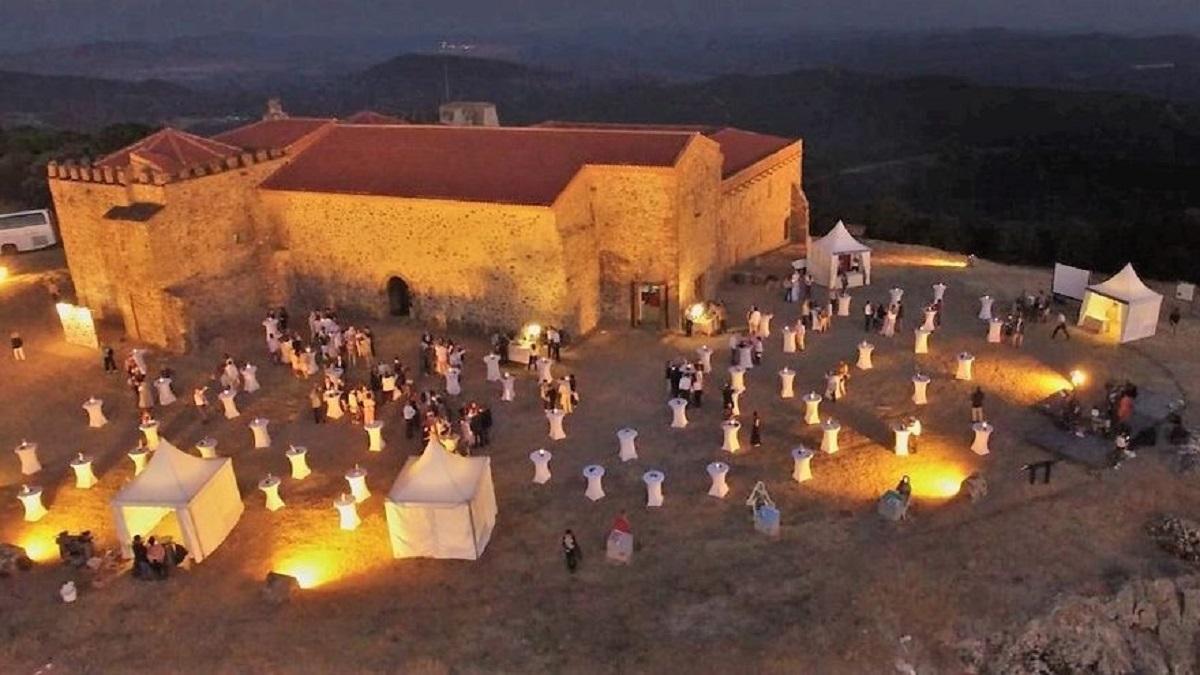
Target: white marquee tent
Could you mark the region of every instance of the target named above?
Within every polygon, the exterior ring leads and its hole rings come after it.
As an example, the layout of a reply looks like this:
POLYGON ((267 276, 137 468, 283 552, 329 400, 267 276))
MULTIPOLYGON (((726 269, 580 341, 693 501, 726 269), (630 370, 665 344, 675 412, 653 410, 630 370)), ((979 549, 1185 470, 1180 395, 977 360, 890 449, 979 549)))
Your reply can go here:
POLYGON ((386 515, 394 558, 416 557, 478 559, 488 544, 496 520, 497 510, 489 457, 465 457, 449 453, 437 438, 431 438, 420 457, 408 459, 390 490, 385 503, 386 515))
POLYGON ((1127 264, 1120 272, 1102 283, 1088 286, 1083 298, 1078 321, 1080 325, 1090 322, 1098 322, 1103 333, 1114 337, 1122 343, 1149 337, 1156 333, 1163 296, 1150 289, 1141 281, 1131 264, 1127 264))
POLYGON ((815 283, 832 288, 839 286, 839 274, 846 273, 848 287, 864 286, 870 284, 870 248, 857 241, 846 228, 842 221, 838 221, 834 228, 823 237, 812 242, 807 255, 808 261, 807 268, 815 283))
POLYGON ((134 535, 148 535, 169 515, 175 515, 182 543, 197 563, 214 552, 236 525, 244 509, 231 458, 203 459, 187 454, 165 440, 160 440, 144 470, 116 494, 111 503, 122 548, 129 556, 134 535))

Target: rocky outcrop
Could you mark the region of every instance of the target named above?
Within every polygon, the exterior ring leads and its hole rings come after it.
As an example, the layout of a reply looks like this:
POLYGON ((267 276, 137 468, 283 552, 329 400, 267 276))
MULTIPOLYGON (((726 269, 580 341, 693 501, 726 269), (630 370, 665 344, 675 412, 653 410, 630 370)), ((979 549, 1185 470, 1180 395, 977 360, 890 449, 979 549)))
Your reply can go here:
POLYGON ((1093 673, 1099 675, 1120 675, 1131 673, 1178 675, 1197 672, 1197 639, 1200 635, 1200 575, 1169 579, 1137 580, 1129 583, 1113 596, 1105 598, 1071 596, 1061 601, 1045 616, 1032 620, 1016 631, 993 636, 967 659, 975 672, 1011 675, 1062 673, 1093 673))

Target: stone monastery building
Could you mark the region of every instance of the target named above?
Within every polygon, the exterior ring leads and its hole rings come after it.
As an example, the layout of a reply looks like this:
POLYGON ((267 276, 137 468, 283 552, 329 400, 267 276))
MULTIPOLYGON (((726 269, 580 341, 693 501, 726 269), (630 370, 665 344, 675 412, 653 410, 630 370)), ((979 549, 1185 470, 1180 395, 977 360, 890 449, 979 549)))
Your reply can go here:
POLYGON ((730 128, 546 123, 532 127, 464 127, 413 125, 375 113, 361 113, 345 120, 273 117, 207 138, 167 128, 98 161, 49 165, 49 183, 79 301, 100 316, 120 316, 130 336, 177 351, 212 336, 223 321, 259 315, 267 306, 287 303, 296 310, 332 306, 373 316, 412 314, 432 323, 517 328, 528 322, 561 325, 580 335, 600 325, 625 323, 678 328, 688 304, 710 298, 721 275, 732 265, 793 240, 806 241, 809 209, 801 185, 802 142, 730 128))

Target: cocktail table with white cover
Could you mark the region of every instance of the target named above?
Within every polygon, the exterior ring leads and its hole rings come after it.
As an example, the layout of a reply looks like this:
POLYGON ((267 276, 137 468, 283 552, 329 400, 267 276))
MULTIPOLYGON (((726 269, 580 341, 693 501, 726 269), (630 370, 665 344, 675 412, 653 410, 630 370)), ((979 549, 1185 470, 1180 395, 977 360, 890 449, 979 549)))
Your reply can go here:
POLYGON ((283 508, 285 504, 279 494, 279 489, 281 482, 279 478, 268 473, 258 484, 258 488, 264 493, 265 499, 265 505, 268 510, 273 512, 283 508))
POLYGON ((790 325, 785 324, 782 330, 782 338, 783 342, 782 351, 784 353, 794 353, 797 351, 796 332, 790 325))
POLYGON ((814 453, 809 449, 803 446, 799 446, 791 450, 791 455, 794 461, 794 465, 792 477, 796 482, 801 483, 812 479, 811 463, 814 453))
POLYGON ((90 489, 99 482, 93 471, 93 462, 92 457, 84 453, 80 452, 71 460, 70 465, 75 474, 76 482, 76 487, 82 489, 90 489))
POLYGON ((501 380, 500 359, 498 354, 491 353, 483 356, 486 372, 486 380, 490 382, 495 382, 501 380))
POLYGON ((974 356, 967 352, 962 352, 957 357, 956 379, 960 380, 969 381, 973 379, 973 368, 974 356))
POLYGON ((248 425, 252 432, 255 449, 269 448, 271 443, 270 436, 268 430, 269 420, 261 417, 257 417, 248 425))
POLYGON ((821 446, 821 450, 828 454, 832 454, 837 453, 839 449, 838 442, 838 435, 842 426, 835 420, 831 418, 826 420, 822 424, 822 429, 823 433, 821 446))
POLYGON ((596 501, 605 497, 605 493, 603 489, 602 481, 605 471, 602 466, 593 464, 585 467, 582 472, 583 475, 587 481, 587 487, 585 492, 585 496, 592 501, 596 501))
POLYGON ((563 426, 563 422, 565 415, 564 411, 560 409, 555 408, 546 411, 545 415, 548 421, 549 429, 549 437, 553 440, 561 440, 567 438, 563 426))
POLYGON ((155 420, 150 420, 145 423, 139 425, 139 429, 143 434, 148 448, 157 448, 160 442, 159 429, 159 423, 155 420))
POLYGON ((672 417, 671 428, 686 428, 688 421, 686 414, 686 409, 688 404, 687 400, 680 398, 674 398, 668 401, 668 406, 672 413, 672 417))
POLYGON ((986 455, 990 453, 989 444, 990 435, 994 429, 992 425, 986 422, 978 422, 971 425, 974 432, 974 438, 970 449, 978 455, 986 455))
POLYGON ((42 470, 42 462, 37 461, 37 443, 31 443, 28 441, 22 441, 13 452, 17 454, 17 459, 20 460, 20 473, 23 476, 30 476, 42 470))
POLYGON ((515 379, 510 373, 503 373, 501 380, 502 389, 501 400, 507 402, 513 401, 515 397, 515 379))
POLYGON ((252 364, 247 363, 240 371, 243 382, 243 390, 247 393, 253 393, 262 388, 257 378, 257 367, 252 364))
POLYGON ((643 481, 645 484, 647 492, 647 507, 662 507, 664 500, 662 485, 665 479, 665 474, 658 470, 649 470, 643 474, 643 481))
POLYGON ((939 282, 932 285, 933 293, 933 299, 935 303, 944 299, 944 295, 947 287, 944 283, 939 282))
POLYGON ((345 477, 350 489, 350 493, 358 503, 370 498, 371 494, 366 484, 367 471, 357 464, 352 469, 346 472, 345 477))
POLYGON ((740 450, 740 444, 738 435, 741 425, 737 420, 727 420, 721 424, 723 432, 723 442, 721 449, 726 452, 735 453, 740 450))
POLYGON ((762 313, 758 328, 757 336, 765 340, 769 338, 770 334, 770 323, 774 315, 769 313, 762 313))
POLYGON ((91 396, 82 406, 88 416, 88 422, 89 428, 100 428, 106 425, 108 421, 103 411, 103 400, 91 396))
POLYGON ((819 410, 819 405, 822 401, 822 397, 814 392, 811 392, 802 397, 805 404, 805 423, 809 425, 815 425, 821 422, 819 410))
POLYGON ((312 472, 307 462, 307 448, 303 446, 290 446, 285 454, 289 461, 291 469, 291 477, 296 480, 302 480, 308 477, 312 472))
POLYGON ((140 475, 145 468, 150 453, 147 447, 138 446, 129 452, 128 456, 134 465, 134 476, 140 475))
POLYGON ((171 378, 161 377, 154 381, 156 396, 159 404, 164 406, 173 404, 177 399, 172 389, 172 382, 171 378))
POLYGON ((979 298, 980 302, 980 310, 978 316, 979 320, 989 321, 993 318, 992 313, 993 298, 989 295, 984 295, 979 298))
POLYGON ((224 414, 227 419, 232 419, 241 415, 236 405, 236 393, 231 389, 225 389, 217 396, 223 405, 224 410, 224 414))
POLYGON ((912 402, 916 405, 927 405, 927 387, 931 380, 929 376, 922 374, 913 375, 912 381, 914 388, 912 402))
POLYGON ((907 456, 909 453, 909 442, 910 430, 907 424, 901 422, 897 422, 892 425, 892 429, 894 434, 894 454, 898 456, 907 456))
POLYGON ((623 462, 635 460, 639 457, 636 450, 636 439, 639 433, 634 429, 626 427, 616 432, 619 443, 619 459, 623 462))
POLYGON ((917 328, 914 332, 915 339, 914 344, 914 354, 927 354, 929 351, 929 337, 932 331, 923 328, 917 328))
POLYGON ((43 489, 39 486, 23 485, 17 494, 18 499, 22 504, 24 508, 24 520, 27 522, 37 522, 48 513, 42 501, 43 489))
POLYGON ((729 471, 729 465, 723 462, 712 462, 707 465, 707 471, 711 479, 711 485, 707 495, 718 498, 724 498, 728 493, 730 489, 727 484, 726 478, 729 471))
POLYGON ((782 399, 789 399, 794 398, 794 385, 795 371, 786 367, 779 371, 780 381, 780 395, 782 399))
POLYGON ((862 370, 869 370, 873 368, 872 353, 873 355, 874 345, 866 341, 864 341, 858 344, 858 354, 857 367, 862 370))
POLYGON ((896 304, 901 303, 904 292, 904 290, 898 287, 894 287, 889 290, 890 304, 896 304))
POLYGON ((382 430, 385 424, 380 420, 376 420, 363 426, 368 435, 369 444, 368 451, 373 452, 380 452, 386 447, 386 443, 382 436, 382 430))
POLYGON ((997 317, 993 317, 988 323, 987 342, 990 343, 1000 343, 1002 340, 1002 334, 1003 320, 997 317))
POLYGON ((547 482, 551 479, 551 473, 549 467, 549 463, 552 458, 552 453, 544 449, 539 449, 530 453, 530 459, 534 466, 534 473, 532 482, 536 484, 543 484, 547 482))
POLYGON ((745 374, 747 369, 745 367, 738 365, 729 367, 730 384, 731 388, 736 391, 743 391, 746 389, 745 382, 745 374))
POLYGON ((336 391, 329 391, 325 393, 326 411, 326 418, 332 420, 342 419, 344 413, 342 406, 340 393, 336 391))
POLYGON ((924 321, 921 327, 922 328, 931 332, 936 331, 936 317, 937 313, 935 309, 931 307, 927 307, 924 311, 924 321))
POLYGON ((339 525, 342 530, 355 530, 361 523, 361 519, 357 512, 357 501, 353 495, 342 494, 334 500, 334 505, 338 512, 339 516, 339 525))
POLYGON ((212 459, 217 458, 216 450, 218 442, 215 438, 207 437, 197 443, 195 447, 199 453, 201 458, 208 459, 212 459))
POLYGON ((852 296, 845 294, 837 296, 837 315, 841 317, 846 317, 850 316, 852 296))
POLYGON ((448 395, 455 396, 461 395, 462 391, 460 380, 461 370, 455 367, 450 367, 445 374, 445 388, 448 395))
POLYGON ((696 351, 698 355, 703 372, 708 373, 712 371, 711 359, 712 349, 706 345, 701 345, 696 351))
POLYGON ((539 381, 543 383, 550 382, 554 380, 552 372, 553 366, 553 362, 550 358, 541 357, 536 360, 536 365, 539 381))

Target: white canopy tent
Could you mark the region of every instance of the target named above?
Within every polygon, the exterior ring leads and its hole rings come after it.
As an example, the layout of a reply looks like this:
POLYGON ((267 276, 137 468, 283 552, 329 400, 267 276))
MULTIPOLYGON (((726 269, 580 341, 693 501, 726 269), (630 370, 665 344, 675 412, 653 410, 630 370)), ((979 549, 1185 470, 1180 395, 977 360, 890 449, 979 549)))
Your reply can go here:
POLYGON ((165 440, 161 440, 144 470, 117 493, 111 502, 121 545, 126 554, 130 556, 133 535, 149 535, 163 519, 173 514, 176 518, 182 542, 197 563, 214 552, 236 525, 244 509, 230 458, 204 459, 187 454, 165 440))
POLYGON ((839 275, 845 273, 848 287, 864 286, 870 284, 870 248, 857 241, 846 228, 842 221, 838 221, 834 228, 827 234, 812 243, 809 249, 807 268, 815 283, 832 288, 840 286, 839 275))
POLYGON ((1131 264, 1127 264, 1120 272, 1102 283, 1088 286, 1083 297, 1078 321, 1080 325, 1093 322, 1098 324, 1102 333, 1113 337, 1122 343, 1153 336, 1156 332, 1163 296, 1150 289, 1141 281, 1131 264))
POLYGON ((432 437, 420 457, 408 459, 390 490, 385 503, 385 510, 394 558, 422 557, 478 560, 488 543, 496 521, 497 509, 489 457, 465 457, 449 453, 438 439, 432 437))

